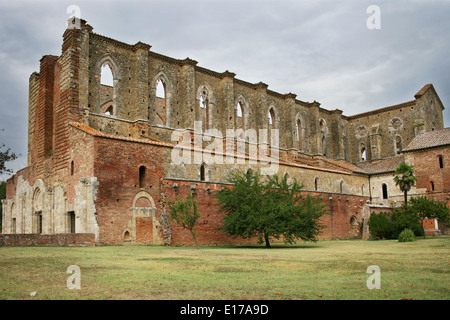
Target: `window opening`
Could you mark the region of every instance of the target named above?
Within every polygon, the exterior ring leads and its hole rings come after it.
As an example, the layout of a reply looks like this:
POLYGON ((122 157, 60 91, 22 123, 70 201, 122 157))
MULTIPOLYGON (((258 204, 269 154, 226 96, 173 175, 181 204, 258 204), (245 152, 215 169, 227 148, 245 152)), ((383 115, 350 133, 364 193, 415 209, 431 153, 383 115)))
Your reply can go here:
POLYGON ((139 169, 139 187, 141 188, 145 188, 145 178, 146 170, 145 166, 141 166, 139 169))
POLYGON ((382 186, 382 191, 383 199, 388 199, 388 193, 387 186, 388 185, 384 184, 382 186))

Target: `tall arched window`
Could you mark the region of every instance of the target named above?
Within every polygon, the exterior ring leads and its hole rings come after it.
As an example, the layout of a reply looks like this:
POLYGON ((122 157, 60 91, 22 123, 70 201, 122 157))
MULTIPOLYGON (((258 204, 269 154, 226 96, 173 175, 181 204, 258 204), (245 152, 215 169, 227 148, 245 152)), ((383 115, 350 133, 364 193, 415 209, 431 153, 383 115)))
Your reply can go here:
POLYGON ((210 129, 210 123, 211 119, 210 118, 211 114, 210 109, 210 105, 208 92, 205 88, 201 93, 200 100, 200 121, 202 121, 202 129, 205 131, 209 129, 210 129))
POLYGON ((436 190, 435 189, 435 186, 433 181, 430 181, 431 192, 432 191, 436 190))
POLYGON ((102 113, 106 114, 107 115, 113 115, 113 106, 114 105, 110 104, 109 105, 104 107, 103 109, 102 107, 102 113))
POLYGON ((107 55, 102 58, 98 60, 96 64, 95 69, 96 78, 98 82, 97 102, 97 109, 93 111, 113 116, 117 116, 117 104, 118 88, 118 84, 120 80, 120 73, 116 64, 112 56, 111 55, 107 55))
POLYGON ((430 129, 431 131, 435 131, 436 129, 436 125, 435 121, 432 121, 430 125, 430 129))
POLYGON ((14 234, 16 233, 16 218, 12 218, 11 223, 11 233, 14 234))
POLYGON ((439 156, 439 166, 441 169, 444 168, 443 157, 444 156, 439 156))
POLYGON ((402 137, 398 135, 395 138, 395 150, 396 154, 400 154, 402 150, 403 143, 402 142, 402 137))
POLYGON ((244 110, 242 105, 241 102, 238 102, 236 109, 236 125, 237 135, 240 139, 244 139, 245 137, 245 127, 244 110))
POLYGON ((66 231, 69 233, 76 233, 76 218, 75 213, 74 211, 71 211, 67 212, 67 218, 68 222, 67 227, 68 230, 66 231))
POLYGON ((327 129, 326 124, 324 119, 320 119, 319 123, 320 135, 320 147, 319 149, 321 153, 325 156, 327 156, 327 146, 326 139, 327 129))
POLYGON ((157 80, 156 93, 156 97, 164 99, 166 98, 165 86, 164 82, 160 79, 157 80))
POLYGON ((200 165, 199 172, 199 180, 202 181, 206 181, 206 166, 204 163, 200 165))
POLYGON ((156 118, 155 120, 156 124, 165 125, 166 125, 166 113, 167 115, 166 106, 166 92, 165 83, 161 80, 163 79, 158 79, 156 85, 156 118))
POLYGON ((302 134, 301 129, 302 131, 301 123, 300 119, 297 119, 296 124, 296 132, 297 144, 298 150, 302 150, 302 134))
POLYGON ((360 157, 360 161, 365 161, 367 158, 366 151, 366 147, 364 143, 361 143, 360 146, 360 151, 359 153, 360 157))
POLYGON ((317 176, 314 181, 314 187, 315 191, 318 191, 319 189, 319 179, 317 176))
POLYGON ((278 121, 274 107, 270 107, 268 113, 268 133, 267 131, 268 145, 267 154, 268 156, 272 156, 276 150, 275 151, 275 146, 279 146, 279 141, 276 141, 278 134, 276 130, 278 127, 278 121))
POLYGON ((114 93, 113 74, 110 65, 106 63, 104 63, 101 68, 100 77, 100 103, 101 107, 100 112, 107 115, 114 115, 113 100, 114 93))
POLYGON ((268 114, 269 129, 275 129, 276 127, 275 122, 276 124, 276 119, 275 112, 273 108, 270 108, 268 114))
POLYGON ((101 73, 100 84, 103 85, 111 87, 113 87, 113 74, 110 66, 108 63, 104 63, 101 68, 101 73))
POLYGON ((382 195, 383 199, 388 199, 388 191, 387 186, 386 184, 382 184, 382 195))
POLYGON ((146 168, 145 166, 141 166, 140 168, 139 166, 139 187, 141 188, 145 188, 145 183, 146 177, 145 179, 146 173, 146 168))

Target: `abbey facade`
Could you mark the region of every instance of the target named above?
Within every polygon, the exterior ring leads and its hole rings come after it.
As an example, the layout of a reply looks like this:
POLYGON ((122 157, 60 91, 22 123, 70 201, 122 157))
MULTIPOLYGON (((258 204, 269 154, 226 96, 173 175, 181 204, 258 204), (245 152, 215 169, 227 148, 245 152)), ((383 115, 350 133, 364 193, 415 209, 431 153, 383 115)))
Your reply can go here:
MULTIPOLYGON (((366 222, 371 212, 383 210, 400 204, 404 197, 393 181, 395 167, 411 158, 404 151, 411 142, 425 133, 445 131, 442 112, 444 108, 433 86, 428 83, 410 101, 352 116, 344 116, 341 110, 326 110, 319 103, 303 101, 294 94, 273 92, 265 83, 251 83, 238 79, 232 71, 216 72, 200 66, 190 58, 179 60, 152 51, 150 45, 141 42, 131 45, 94 33, 92 27, 82 20, 78 20, 79 26, 70 25, 64 32, 61 56, 46 55, 42 57, 39 73, 33 73, 29 80, 28 165, 7 181, 7 199, 3 201, 3 235, 94 234, 96 244, 191 244, 190 235, 178 226, 166 223, 167 202, 194 192, 198 200, 201 216, 197 226, 199 243, 205 245, 239 242, 216 230, 222 218, 215 205, 214 192, 229 186, 227 176, 232 169, 261 170, 295 179, 304 184, 306 192, 322 198, 329 206, 330 215, 324 217, 323 238, 367 238, 366 222), (106 72, 112 79, 105 85, 106 72)), ((410 195, 428 193, 427 185, 411 189, 410 195)))

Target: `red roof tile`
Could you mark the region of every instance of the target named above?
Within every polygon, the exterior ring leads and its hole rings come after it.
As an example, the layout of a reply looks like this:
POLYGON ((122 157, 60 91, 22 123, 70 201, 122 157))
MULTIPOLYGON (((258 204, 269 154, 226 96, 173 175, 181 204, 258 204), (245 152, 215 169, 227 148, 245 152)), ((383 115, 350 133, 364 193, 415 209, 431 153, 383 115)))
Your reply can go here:
POLYGON ((357 163, 357 166, 363 169, 368 173, 373 174, 385 173, 389 172, 393 172, 397 166, 403 163, 404 163, 404 157, 403 155, 399 155, 399 156, 388 158, 377 160, 373 160, 369 162, 361 162, 357 163))
POLYGON ((418 150, 428 148, 450 145, 450 127, 444 129, 427 132, 425 132, 417 136, 413 140, 402 152, 406 152, 418 150))

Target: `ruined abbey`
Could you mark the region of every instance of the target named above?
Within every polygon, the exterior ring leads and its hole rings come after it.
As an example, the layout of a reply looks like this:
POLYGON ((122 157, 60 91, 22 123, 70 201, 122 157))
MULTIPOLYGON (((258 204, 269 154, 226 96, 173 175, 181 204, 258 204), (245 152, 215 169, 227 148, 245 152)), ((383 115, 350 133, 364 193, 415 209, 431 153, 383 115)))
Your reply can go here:
POLYGON ((231 238, 217 230, 222 218, 215 205, 214 192, 228 185, 227 174, 234 169, 258 169, 295 179, 304 184, 306 192, 318 197, 328 204, 330 215, 323 216, 323 239, 368 237, 365 222, 372 212, 379 212, 401 204, 403 195, 393 180, 395 167, 404 162, 414 165, 419 179, 409 196, 424 194, 443 200, 449 199, 450 178, 446 169, 449 165, 450 130, 444 128, 442 102, 431 83, 412 90, 412 100, 360 114, 348 116, 338 109, 328 110, 321 107, 319 102, 301 101, 296 94, 273 92, 266 83, 249 83, 228 71, 218 72, 199 66, 197 61, 188 58, 180 60, 157 53, 147 44, 141 42, 131 45, 94 33, 92 27, 83 20, 78 20, 79 26, 70 25, 64 32, 61 56, 45 55, 40 61, 40 70, 29 77, 28 165, 7 181, 7 199, 3 201, 2 236, 11 240, 30 235, 39 243, 46 236, 65 245, 87 242, 98 244, 153 244, 192 245, 190 234, 176 225, 163 223, 168 200, 194 192, 198 200, 201 217, 197 226, 198 240, 201 245, 236 243, 244 240, 231 238), (111 75, 111 82, 105 85, 102 79, 108 71, 111 75))

